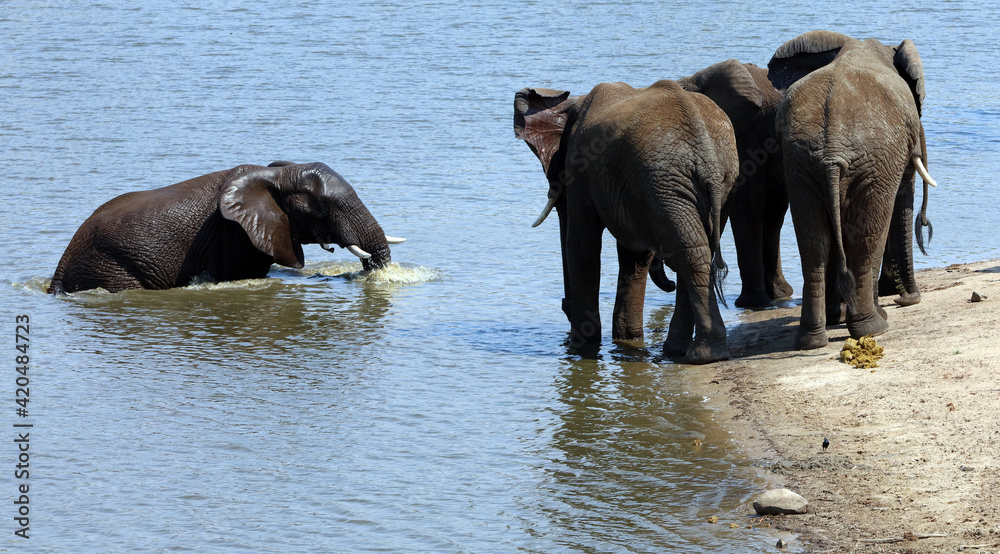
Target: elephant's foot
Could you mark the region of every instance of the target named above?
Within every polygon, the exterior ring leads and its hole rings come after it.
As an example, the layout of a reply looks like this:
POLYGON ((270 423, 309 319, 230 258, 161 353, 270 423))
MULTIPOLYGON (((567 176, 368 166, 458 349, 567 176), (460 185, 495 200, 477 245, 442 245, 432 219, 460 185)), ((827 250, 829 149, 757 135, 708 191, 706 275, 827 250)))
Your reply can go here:
POLYGON ((828 338, 825 329, 813 330, 807 330, 800 324, 796 337, 795 344, 796 349, 801 350, 809 350, 823 347, 828 344, 828 338))
POLYGON ((921 296, 919 292, 913 293, 906 293, 901 295, 893 301, 898 305, 901 306, 910 306, 919 303, 921 299, 921 296))
POLYGON ((780 277, 773 280, 767 293, 772 300, 787 298, 792 296, 793 289, 784 278, 780 277))
POLYGON ((735 306, 741 308, 760 308, 768 306, 771 304, 772 300, 765 291, 743 291, 735 302, 735 306))
POLYGON ((876 336, 882 334, 888 329, 889 325, 885 319, 876 313, 861 319, 849 321, 847 325, 849 331, 852 338, 858 339, 868 335, 876 336))
POLYGON ((685 357, 691 345, 692 341, 680 341, 668 338, 665 342, 663 348, 663 355, 666 357, 674 358, 685 357))
POLYGON ((705 364, 729 359, 730 355, 725 339, 721 341, 696 341, 687 352, 684 359, 684 363, 691 364, 705 364))
POLYGON ((644 337, 644 331, 642 327, 636 328, 621 327, 623 328, 614 327, 612 333, 612 341, 641 341, 644 337))

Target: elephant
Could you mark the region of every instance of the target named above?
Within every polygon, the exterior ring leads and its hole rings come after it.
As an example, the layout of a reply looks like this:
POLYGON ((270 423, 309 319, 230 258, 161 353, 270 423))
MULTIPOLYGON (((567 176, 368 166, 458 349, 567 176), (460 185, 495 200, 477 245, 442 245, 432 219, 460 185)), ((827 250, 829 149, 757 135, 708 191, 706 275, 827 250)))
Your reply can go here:
POLYGON ((738 266, 742 283, 741 293, 734 303, 739 308, 756 308, 768 306, 774 300, 789 297, 793 291, 783 275, 780 253, 780 233, 788 206, 780 141, 775 126, 775 119, 782 96, 767 79, 768 69, 731 59, 710 66, 677 81, 684 89, 706 95, 718 104, 726 113, 733 125, 739 154, 740 173, 731 193, 731 208, 728 215, 736 247, 738 266))
MULTIPOLYGON (((860 41, 832 31, 810 31, 779 46, 769 63, 769 79, 785 96, 778 108, 776 123, 781 140, 789 203, 800 253, 804 284, 802 311, 795 342, 797 349, 813 349, 829 344, 825 324, 840 313, 840 299, 846 304, 846 324, 852 338, 884 333, 888 328, 884 310, 878 307, 875 284, 883 256, 897 247, 905 251, 895 259, 906 259, 905 249, 909 249, 910 266, 896 264, 897 271, 912 271, 912 245, 900 237, 890 237, 890 230, 907 229, 912 211, 914 172, 919 173, 926 184, 934 184, 926 169, 926 144, 920 116, 925 95, 922 65, 915 45, 908 39, 894 48, 873 40, 860 41), (909 197, 910 210, 903 209, 909 197)), ((922 245, 918 220, 918 242, 922 245)), ((925 206, 920 210, 925 223, 925 206)))
POLYGON ((525 141, 541 163, 549 184, 547 203, 536 226, 556 207, 559 216, 565 293, 563 304, 571 325, 571 347, 600 343, 601 325, 598 308, 601 237, 606 228, 617 239, 619 282, 613 322, 613 339, 620 340, 642 334, 642 310, 648 269, 654 254, 677 272, 676 305, 662 351, 669 356, 683 356, 686 363, 706 363, 729 358, 725 327, 717 304, 726 268, 719 249, 723 206, 737 177, 739 167, 733 128, 724 112, 704 95, 684 91, 675 81, 662 80, 639 90, 624 83, 601 83, 586 95, 571 96, 568 91, 526 87, 515 94, 514 111, 515 137, 525 141))
POLYGON ((404 241, 387 236, 348 182, 324 163, 295 164, 283 161, 266 166, 244 165, 212 173, 158 189, 125 193, 100 206, 81 226, 68 245, 56 269, 47 292, 57 294, 101 288, 113 293, 128 289, 164 289, 188 285, 194 277, 205 277, 216 282, 265 277, 273 263, 300 269, 304 263, 302 244, 318 243, 330 252, 333 244, 344 247, 361 259, 365 271, 382 267, 391 262, 389 245, 404 241))

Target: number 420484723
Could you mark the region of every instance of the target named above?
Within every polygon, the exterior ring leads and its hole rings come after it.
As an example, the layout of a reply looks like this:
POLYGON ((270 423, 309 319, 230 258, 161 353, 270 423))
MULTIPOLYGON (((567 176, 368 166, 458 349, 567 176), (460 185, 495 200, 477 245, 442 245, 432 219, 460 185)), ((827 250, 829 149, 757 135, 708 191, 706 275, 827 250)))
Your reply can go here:
POLYGON ((30 342, 29 334, 30 330, 29 326, 30 320, 28 315, 18 315, 15 319, 16 326, 15 333, 15 349, 17 353, 15 357, 17 376, 15 382, 17 386, 15 402, 21 407, 17 413, 23 417, 27 417, 27 407, 29 396, 28 386, 30 382, 28 375, 30 357, 28 353, 30 342))

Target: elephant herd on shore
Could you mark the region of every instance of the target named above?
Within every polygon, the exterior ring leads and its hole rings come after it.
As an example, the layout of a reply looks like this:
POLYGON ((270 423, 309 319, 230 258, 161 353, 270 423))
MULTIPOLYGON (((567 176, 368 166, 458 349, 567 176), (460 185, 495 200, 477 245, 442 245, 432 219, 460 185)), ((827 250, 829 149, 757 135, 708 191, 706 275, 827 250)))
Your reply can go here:
MULTIPOLYGON (((572 345, 599 343, 602 333, 598 306, 602 233, 607 228, 617 241, 619 271, 611 334, 615 340, 641 339, 647 274, 662 290, 676 290, 676 300, 663 351, 688 363, 706 363, 729 358, 725 328, 718 305, 727 267, 721 256, 720 239, 725 222, 731 222, 742 286, 736 307, 762 307, 793 292, 782 274, 778 239, 785 214, 790 207, 804 280, 801 320, 794 346, 804 350, 827 345, 826 325, 845 322, 852 337, 881 334, 889 327, 877 296, 898 294, 897 304, 920 302, 913 269, 913 238, 922 250, 929 176, 921 115, 925 80, 917 49, 909 39, 893 47, 828 31, 811 31, 780 45, 766 68, 729 59, 677 80, 661 80, 645 88, 603 82, 583 96, 546 88, 524 88, 514 95, 514 132, 538 158, 548 182, 548 201, 536 226, 555 208, 558 214, 564 283, 562 308, 570 322, 572 345), (923 178, 923 202, 912 228, 916 172, 923 178), (664 265, 676 272, 676 284, 666 276, 664 265)), ((339 245, 361 258, 365 271, 389 264, 389 245, 403 241, 387 236, 347 182, 326 165, 275 162, 266 167, 243 165, 154 190, 129 193, 103 204, 80 226, 57 266, 48 292, 59 293, 99 288, 110 290, 182 287, 198 276, 220 281, 265 276, 273 263, 300 268, 303 264, 302 244, 339 245)))

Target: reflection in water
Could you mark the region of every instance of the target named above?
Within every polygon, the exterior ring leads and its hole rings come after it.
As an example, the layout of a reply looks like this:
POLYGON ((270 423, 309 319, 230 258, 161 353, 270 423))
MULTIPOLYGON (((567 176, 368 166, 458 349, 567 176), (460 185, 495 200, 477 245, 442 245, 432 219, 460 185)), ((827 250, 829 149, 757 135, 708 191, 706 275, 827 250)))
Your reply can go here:
MULTIPOLYGON (((748 491, 738 492, 733 470, 741 461, 725 453, 730 441, 717 427, 707 422, 712 414, 696 399, 678 391, 671 374, 691 369, 681 365, 657 365, 649 362, 654 357, 640 346, 620 346, 611 352, 612 360, 564 359, 559 396, 564 406, 560 414, 562 425, 553 435, 553 447, 563 455, 545 467, 551 478, 543 493, 551 499, 541 508, 556 526, 573 531, 573 548, 604 550, 609 542, 621 547, 636 543, 671 547, 710 546, 720 539, 702 524, 709 515, 722 515, 736 508, 748 491), (728 487, 719 485, 732 480, 728 487)), ((739 515, 729 517, 739 522, 739 515)))
POLYGON ((77 332, 97 340, 96 344, 111 344, 121 341, 128 346, 127 350, 148 361, 161 356, 176 362, 186 359, 226 365, 243 362, 254 367, 293 353, 335 347, 343 351, 360 353, 366 347, 379 342, 384 334, 382 319, 391 306, 392 288, 365 286, 335 287, 321 281, 285 281, 278 270, 276 278, 256 279, 224 283, 203 283, 163 291, 131 290, 115 294, 103 292, 86 292, 70 295, 65 299, 74 307, 69 313, 78 323, 69 323, 77 332))

